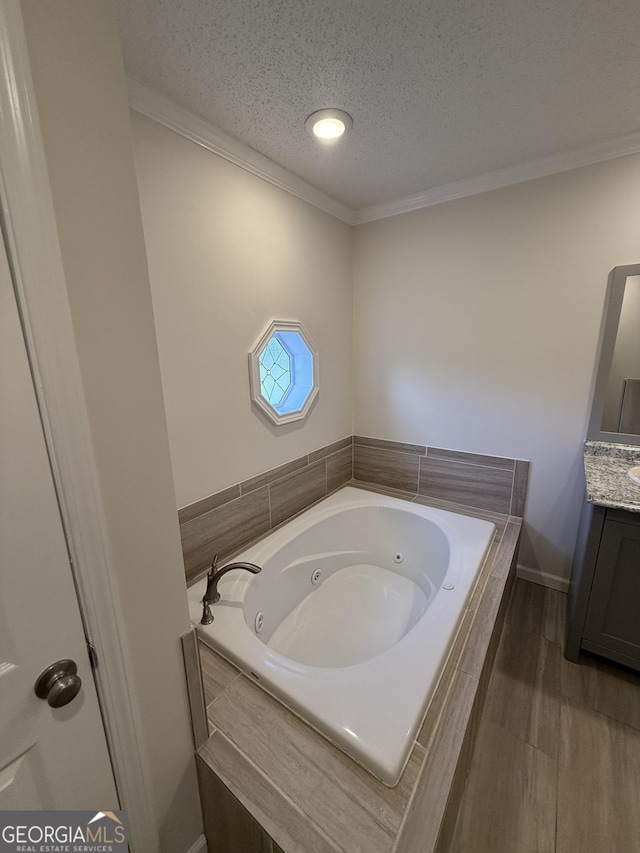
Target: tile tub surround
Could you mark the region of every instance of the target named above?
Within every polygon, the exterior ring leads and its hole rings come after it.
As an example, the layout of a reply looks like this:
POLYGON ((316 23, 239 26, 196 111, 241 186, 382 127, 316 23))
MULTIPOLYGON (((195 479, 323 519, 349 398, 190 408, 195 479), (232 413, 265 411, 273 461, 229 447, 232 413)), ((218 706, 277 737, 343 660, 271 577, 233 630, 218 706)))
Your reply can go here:
POLYGON ((628 469, 640 464, 640 447, 596 441, 586 441, 584 448, 584 462, 587 490, 587 500, 591 503, 602 506, 634 512, 640 512, 640 486, 632 481, 627 475, 628 469))
MULTIPOLYGON (((513 579, 522 519, 476 510, 476 514, 497 523, 497 534, 463 618, 457 639, 398 785, 389 789, 213 651, 201 645, 202 664, 210 737, 198 752, 201 773, 212 772, 285 853, 319 851, 353 853, 405 853, 419 849, 423 853, 438 849, 438 837, 454 822, 467 773, 475 731, 513 579)), ((216 805, 204 796, 203 809, 214 821, 216 805)), ((467 513, 462 505, 456 511, 467 513)))
POLYGON ((199 653, 199 642, 195 629, 193 627, 181 636, 181 640, 191 719, 193 740, 195 749, 199 748, 207 739, 209 735, 206 715, 202 674, 202 666, 199 653))
POLYGON ((529 465, 527 461, 464 452, 358 436, 354 436, 354 479, 360 481, 426 497, 431 497, 481 509, 522 517, 524 513, 529 465))
POLYGON ((195 582, 209 569, 213 555, 218 552, 220 564, 264 535, 348 482, 352 476, 352 437, 350 436, 290 462, 242 482, 179 510, 179 519, 187 583, 195 582))
POLYGON ((179 517, 186 577, 189 584, 199 579, 209 568, 215 552, 222 563, 280 525, 348 482, 371 485, 404 497, 441 501, 445 510, 453 504, 500 514, 522 517, 524 513, 529 467, 528 461, 477 454, 359 436, 350 436, 180 509, 179 517))

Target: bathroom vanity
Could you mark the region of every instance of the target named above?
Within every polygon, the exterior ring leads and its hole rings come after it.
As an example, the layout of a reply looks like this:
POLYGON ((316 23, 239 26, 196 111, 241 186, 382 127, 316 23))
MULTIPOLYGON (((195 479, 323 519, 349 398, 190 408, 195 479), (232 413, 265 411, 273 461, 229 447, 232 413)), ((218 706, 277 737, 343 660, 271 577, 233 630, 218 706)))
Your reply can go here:
POLYGON ((628 476, 629 470, 640 464, 640 447, 604 442, 586 441, 584 458, 587 489, 587 500, 583 508, 570 586, 567 637, 565 655, 570 660, 577 661, 581 650, 586 650, 640 671, 640 486, 628 476))
POLYGON ((640 671, 640 410, 640 264, 615 267, 609 277, 593 401, 584 453, 584 464, 587 496, 582 511, 569 593, 565 657, 577 663, 581 648, 640 671))

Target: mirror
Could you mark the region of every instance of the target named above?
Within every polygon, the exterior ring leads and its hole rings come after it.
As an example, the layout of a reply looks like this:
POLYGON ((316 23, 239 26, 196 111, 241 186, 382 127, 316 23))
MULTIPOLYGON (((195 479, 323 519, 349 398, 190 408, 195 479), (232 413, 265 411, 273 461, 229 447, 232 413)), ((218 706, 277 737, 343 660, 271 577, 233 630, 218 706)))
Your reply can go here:
POLYGON ((605 307, 605 316, 588 438, 594 440, 640 445, 640 264, 615 267, 610 278, 609 291, 605 307))

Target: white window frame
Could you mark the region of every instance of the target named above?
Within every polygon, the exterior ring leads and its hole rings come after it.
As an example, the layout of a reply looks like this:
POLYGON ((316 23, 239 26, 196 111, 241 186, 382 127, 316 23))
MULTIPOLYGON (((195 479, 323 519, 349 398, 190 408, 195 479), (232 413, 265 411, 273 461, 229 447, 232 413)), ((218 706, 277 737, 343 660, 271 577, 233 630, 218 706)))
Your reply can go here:
MULTIPOLYGON (((268 326, 249 352, 249 371, 251 399, 255 406, 267 416, 270 421, 278 425, 297 421, 306 418, 319 390, 319 366, 318 351, 302 323, 295 321, 286 321, 274 320, 268 326), (270 403, 262 396, 260 378, 260 364, 259 357, 269 340, 279 332, 295 332, 299 334, 311 354, 312 364, 312 382, 300 407, 292 411, 280 411, 270 403)), ((281 403, 285 403, 295 391, 296 385, 296 372, 295 368, 296 354, 288 351, 294 362, 293 369, 293 384, 281 403)))

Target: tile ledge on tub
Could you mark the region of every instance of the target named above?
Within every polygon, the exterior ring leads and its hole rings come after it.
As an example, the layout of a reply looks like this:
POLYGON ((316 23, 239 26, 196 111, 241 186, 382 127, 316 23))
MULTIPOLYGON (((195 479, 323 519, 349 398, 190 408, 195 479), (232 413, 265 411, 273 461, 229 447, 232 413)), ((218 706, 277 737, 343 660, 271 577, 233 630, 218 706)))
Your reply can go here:
POLYGON ((309 464, 311 464, 322 459, 340 452, 341 450, 352 449, 353 445, 353 436, 349 436, 326 445, 319 449, 308 454, 309 464))
POLYGON ((432 496, 418 494, 413 499, 414 502, 421 504, 454 512, 484 519, 496 523, 497 527, 499 523, 504 527, 512 517, 507 513, 501 513, 494 510, 490 510, 432 496))
POLYGON ((271 485, 277 481, 302 470, 309 466, 309 459, 308 455, 304 455, 280 465, 240 482, 239 487, 242 495, 248 494, 264 486, 271 485))
POLYGON ((480 684, 479 680, 457 668, 455 672, 448 699, 454 696, 456 701, 450 701, 450 712, 447 726, 438 726, 433 736, 430 747, 427 752, 391 853, 411 853, 416 850, 435 851, 454 778, 459 757, 463 750, 463 744, 480 684), (425 814, 433 816, 435 811, 441 820, 425 820, 425 814))
POLYGON ((417 492, 412 492, 385 486, 363 480, 353 479, 344 484, 356 488, 366 491, 370 491, 378 493, 385 496, 394 497, 411 501, 417 496, 417 492))
POLYGON ((380 450, 422 456, 426 455, 427 449, 427 445, 418 445, 409 443, 358 435, 353 435, 353 441, 354 447, 367 447, 380 450))
POLYGON ((313 849, 318 849, 318 844, 323 853, 344 853, 303 810, 278 786, 267 775, 251 758, 240 751, 229 737, 217 729, 205 744, 198 750, 197 755, 218 778, 281 848, 284 853, 291 851, 298 853, 303 849, 293 836, 291 830, 301 832, 302 827, 318 837, 313 849), (229 762, 229 756, 233 762, 239 761, 243 768, 256 776, 261 783, 258 788, 258 796, 251 797, 232 776, 232 766, 229 762), (286 815, 286 822, 290 824, 289 828, 281 828, 273 813, 284 809, 286 815), (221 753, 219 746, 225 746, 221 753))
POLYGON ((495 523, 498 530, 504 529, 509 520, 521 520, 520 517, 450 501, 432 496, 422 495, 415 492, 411 492, 380 486, 374 483, 353 479, 343 485, 377 493, 391 497, 395 497, 427 506, 469 516, 483 519, 495 523))
POLYGON ((197 500, 178 509, 178 518, 179 524, 185 524, 190 521, 238 498, 241 496, 240 485, 235 484, 205 497, 197 500))
POLYGON ((444 461, 453 462, 463 465, 473 465, 478 467, 491 468, 511 472, 513 472, 515 465, 518 460, 512 457, 500 456, 436 447, 428 446, 426 456, 434 461, 436 459, 444 461))

